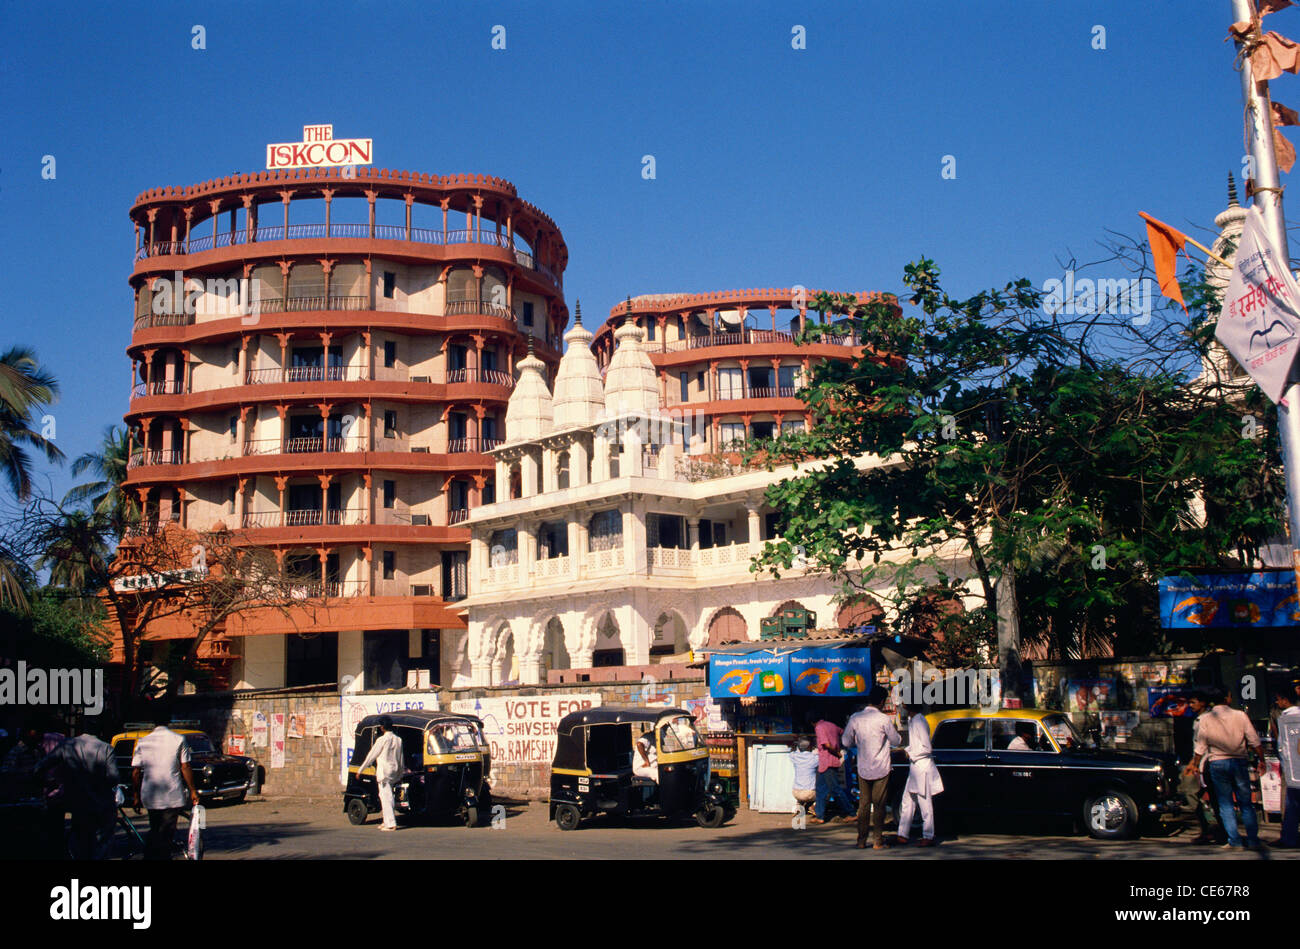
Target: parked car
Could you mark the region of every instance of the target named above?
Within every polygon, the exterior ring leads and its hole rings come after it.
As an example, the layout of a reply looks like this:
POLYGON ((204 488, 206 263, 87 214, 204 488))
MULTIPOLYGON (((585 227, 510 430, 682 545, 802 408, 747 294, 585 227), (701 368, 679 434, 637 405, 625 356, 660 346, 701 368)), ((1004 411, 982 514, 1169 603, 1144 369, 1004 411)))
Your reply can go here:
MULTIPOLYGON (((945 789, 936 802, 941 813, 974 816, 995 814, 1071 818, 1081 823, 1091 836, 1101 839, 1127 838, 1154 824, 1161 814, 1178 812, 1178 776, 1174 762, 1153 755, 1100 749, 1080 736, 1065 713, 1036 709, 1002 709, 991 712, 976 708, 935 712, 926 716, 932 735, 934 755, 945 789)), ((891 780, 891 800, 900 801, 908 767, 905 753, 896 752, 891 780)))
MULTIPOLYGON (((205 733, 197 728, 172 725, 171 729, 183 737, 189 749, 191 757, 190 766, 201 802, 205 805, 216 802, 232 801, 243 802, 250 789, 257 786, 257 761, 251 757, 225 754, 219 750, 205 733)), ((153 730, 153 726, 140 726, 128 724, 124 732, 115 736, 111 743, 120 775, 124 783, 131 783, 131 761, 137 740, 153 730)))

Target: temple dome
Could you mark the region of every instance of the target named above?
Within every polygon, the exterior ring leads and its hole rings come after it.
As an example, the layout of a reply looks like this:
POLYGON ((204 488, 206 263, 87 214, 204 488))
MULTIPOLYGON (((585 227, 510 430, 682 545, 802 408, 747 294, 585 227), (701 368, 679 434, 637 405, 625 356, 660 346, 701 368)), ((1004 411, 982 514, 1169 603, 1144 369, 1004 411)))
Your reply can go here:
POLYGON ((566 349, 558 368, 555 380, 553 404, 553 420, 556 430, 596 424, 605 412, 606 404, 605 392, 597 362, 590 348, 593 334, 582 325, 580 303, 576 305, 575 324, 564 336, 566 349))
POLYGON ((657 413, 660 399, 656 373, 649 356, 642 346, 643 331, 629 320, 617 329, 614 335, 617 345, 608 367, 605 378, 605 405, 609 414, 616 415, 635 413, 651 416, 657 413))
POLYGON ((554 423, 554 410, 552 398, 545 376, 545 364, 534 355, 530 336, 528 354, 518 363, 519 377, 508 402, 505 421, 505 437, 508 442, 517 442, 539 438, 552 430, 554 423))

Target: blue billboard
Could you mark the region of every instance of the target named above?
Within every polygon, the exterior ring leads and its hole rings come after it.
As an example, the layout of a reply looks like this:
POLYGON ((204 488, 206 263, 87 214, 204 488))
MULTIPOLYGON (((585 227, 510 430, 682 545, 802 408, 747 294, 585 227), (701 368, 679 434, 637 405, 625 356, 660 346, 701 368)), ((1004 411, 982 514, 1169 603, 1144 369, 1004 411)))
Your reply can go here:
POLYGON ((792 695, 830 697, 865 696, 871 684, 870 650, 866 648, 812 648, 798 650, 789 656, 792 695))
POLYGON ((790 668, 788 655, 774 655, 770 652, 754 652, 741 654, 712 654, 709 658, 710 695, 715 698, 736 698, 745 696, 766 697, 790 695, 790 668))
POLYGON ((1162 577, 1158 585, 1161 620, 1163 628, 1184 629, 1234 627, 1300 627, 1300 601, 1297 597, 1295 575, 1292 571, 1278 570, 1239 574, 1162 577))

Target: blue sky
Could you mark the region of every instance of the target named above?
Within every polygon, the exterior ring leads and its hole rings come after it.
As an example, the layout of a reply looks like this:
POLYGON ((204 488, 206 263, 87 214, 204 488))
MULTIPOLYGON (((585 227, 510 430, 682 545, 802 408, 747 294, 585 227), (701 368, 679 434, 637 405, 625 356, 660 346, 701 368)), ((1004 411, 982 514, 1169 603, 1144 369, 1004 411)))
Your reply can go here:
MULTIPOLYGON (((1240 85, 1225 36, 1229 2, 1076 0, 1037 4, 1000 0, 930 0, 924 3, 582 2, 19 4, 0 5, 0 217, 6 292, 1 345, 29 344, 62 382, 56 440, 70 458, 87 449, 127 409, 133 231, 126 212, 140 190, 262 169, 265 143, 298 140, 304 123, 333 123, 337 137, 373 137, 377 166, 445 174, 469 172, 504 176, 560 225, 571 255, 564 282, 569 306, 580 296, 590 322, 628 294, 794 285, 899 292, 904 264, 925 254, 939 262, 950 292, 964 294, 1023 275, 1041 286, 1071 254, 1088 260, 1108 227, 1140 235, 1139 208, 1185 229, 1208 224, 1225 203, 1225 174, 1242 166, 1240 85), (56 156, 57 179, 40 178, 44 155, 56 156), (492 27, 506 26, 506 50, 491 49, 492 27), (190 48, 195 23, 205 27, 207 50, 190 48), (791 49, 793 26, 806 27, 807 49, 791 49), (654 155, 657 178, 643 180, 641 158, 654 155), (941 178, 943 156, 956 157, 956 179, 941 178), (1091 48, 1095 25, 1106 27, 1106 50, 1091 48)), ((1300 108, 1300 78, 1276 80, 1274 98, 1300 108)), ((1300 9, 1270 17, 1269 28, 1300 37, 1300 9)), ((49 472, 59 493, 72 483, 65 470, 49 472)))

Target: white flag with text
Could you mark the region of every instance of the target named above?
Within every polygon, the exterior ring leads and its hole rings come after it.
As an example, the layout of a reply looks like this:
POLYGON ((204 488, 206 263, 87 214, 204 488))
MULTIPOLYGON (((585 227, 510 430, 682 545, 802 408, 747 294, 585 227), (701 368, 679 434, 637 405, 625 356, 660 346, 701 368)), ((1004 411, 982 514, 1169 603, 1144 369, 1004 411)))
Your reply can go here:
POLYGON ((1248 211, 1229 284, 1226 290, 1215 335, 1273 402, 1281 401, 1296 353, 1300 332, 1300 287, 1268 237, 1260 212, 1253 208, 1248 211))

